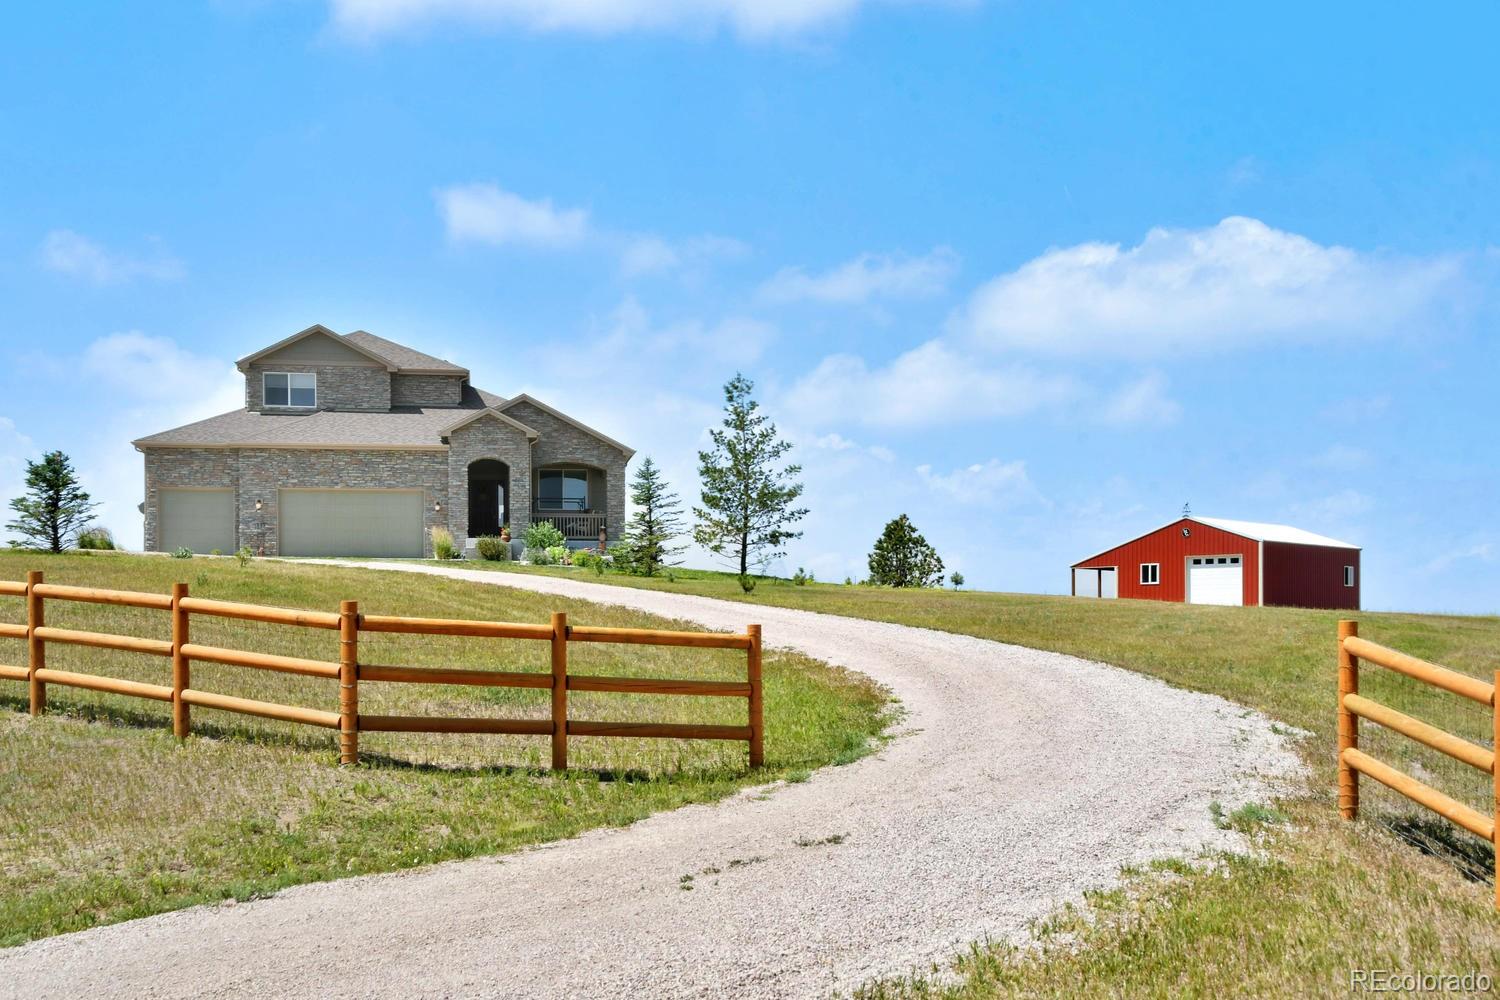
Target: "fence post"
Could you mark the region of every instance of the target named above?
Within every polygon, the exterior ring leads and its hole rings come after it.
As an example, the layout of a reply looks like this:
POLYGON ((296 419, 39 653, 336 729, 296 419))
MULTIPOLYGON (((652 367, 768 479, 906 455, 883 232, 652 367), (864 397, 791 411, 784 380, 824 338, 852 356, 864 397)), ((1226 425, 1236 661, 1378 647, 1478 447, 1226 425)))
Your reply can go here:
POLYGON ((34 589, 44 581, 42 571, 30 571, 27 575, 28 676, 29 696, 29 711, 32 716, 39 716, 46 711, 46 684, 36 677, 38 670, 45 668, 45 643, 35 632, 45 624, 43 599, 34 589))
POLYGON ((553 634, 551 642, 552 694, 552 770, 566 770, 568 765, 567 709, 567 616, 565 612, 554 612, 551 617, 553 634))
POLYGON ((190 707, 183 699, 183 693, 190 685, 189 659, 181 651, 190 640, 189 625, 189 612, 181 606, 181 601, 189 595, 188 584, 179 582, 172 585, 171 627, 173 701, 173 735, 179 740, 185 740, 190 731, 190 707))
POLYGON ((1338 624, 1338 710, 1337 722, 1338 742, 1338 802, 1341 817, 1346 820, 1357 819, 1359 802, 1358 773, 1343 760, 1344 750, 1358 747, 1358 717, 1344 705, 1345 695, 1358 693, 1358 660, 1345 649, 1344 640, 1358 634, 1357 621, 1341 620, 1338 624))
POLYGON ((751 732, 749 744, 749 763, 752 768, 762 767, 763 763, 763 734, 762 649, 761 624, 752 624, 747 626, 750 643, 747 653, 747 671, 750 688, 749 703, 749 725, 751 732))
POLYGON ((340 683, 339 700, 340 720, 339 745, 341 766, 358 764, 358 603, 354 601, 342 601, 340 607, 340 683))
MULTIPOLYGON (((1500 766, 1492 765, 1492 785, 1494 801, 1494 818, 1496 825, 1496 832, 1494 840, 1496 871, 1500 873, 1500 766)), ((1492 748, 1500 750, 1500 670, 1496 670, 1494 677, 1497 693, 1494 700, 1493 713, 1492 748)), ((1500 876, 1496 877, 1496 907, 1500 910, 1500 876)))

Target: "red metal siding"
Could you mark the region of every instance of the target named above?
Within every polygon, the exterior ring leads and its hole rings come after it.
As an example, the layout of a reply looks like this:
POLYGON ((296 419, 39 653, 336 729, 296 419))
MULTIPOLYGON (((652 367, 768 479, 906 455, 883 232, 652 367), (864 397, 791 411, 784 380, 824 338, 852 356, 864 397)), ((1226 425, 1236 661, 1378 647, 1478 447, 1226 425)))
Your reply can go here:
POLYGON ((1194 521, 1185 519, 1077 564, 1074 568, 1118 567, 1118 597, 1123 598, 1160 600, 1180 603, 1185 601, 1187 560, 1191 556, 1241 556, 1244 588, 1243 603, 1248 606, 1258 604, 1259 542, 1194 521), (1143 586, 1140 581, 1140 564, 1153 562, 1160 564, 1160 584, 1143 586), (1190 536, 1182 537, 1183 526, 1190 528, 1190 536))
POLYGON ((1269 606, 1284 606, 1329 609, 1358 609, 1360 605, 1361 578, 1360 551, 1351 549, 1266 542, 1265 547, 1265 603, 1269 606), (1354 587, 1344 587, 1344 566, 1354 566, 1354 587))

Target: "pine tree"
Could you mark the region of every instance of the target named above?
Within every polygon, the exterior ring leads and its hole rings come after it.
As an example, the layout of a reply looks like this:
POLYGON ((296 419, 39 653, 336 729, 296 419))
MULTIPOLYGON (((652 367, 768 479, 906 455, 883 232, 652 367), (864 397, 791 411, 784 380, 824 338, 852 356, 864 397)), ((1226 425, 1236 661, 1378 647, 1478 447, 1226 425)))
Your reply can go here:
MULTIPOLYGON (((65 544, 73 540, 79 532, 91 523, 92 513, 98 506, 80 487, 75 473, 67 456, 59 450, 44 454, 41 462, 27 462, 26 482, 28 495, 11 500, 10 507, 17 517, 6 525, 6 529, 55 553, 62 552, 65 544)), ((25 542, 13 541, 12 546, 21 547, 25 542)))
POLYGON ((649 577, 654 575, 659 567, 675 564, 672 559, 686 547, 670 543, 684 534, 679 499, 664 480, 660 469, 648 455, 635 472, 631 485, 631 499, 635 509, 624 532, 622 552, 631 569, 649 577))
POLYGON ((907 515, 903 514, 887 523, 869 558, 870 579, 872 583, 897 587, 932 587, 941 585, 944 572, 943 562, 935 550, 916 529, 907 515))
POLYGON ((748 574, 750 564, 761 565, 780 555, 783 543, 802 536, 791 527, 808 513, 807 509, 794 506, 804 487, 796 478, 801 472, 800 465, 777 466, 792 446, 779 438, 776 429, 751 396, 753 383, 739 373, 725 385, 725 417, 721 428, 711 431, 712 449, 700 452, 701 506, 693 508, 697 521, 693 536, 699 544, 738 567, 741 584, 747 591, 754 586, 748 574))

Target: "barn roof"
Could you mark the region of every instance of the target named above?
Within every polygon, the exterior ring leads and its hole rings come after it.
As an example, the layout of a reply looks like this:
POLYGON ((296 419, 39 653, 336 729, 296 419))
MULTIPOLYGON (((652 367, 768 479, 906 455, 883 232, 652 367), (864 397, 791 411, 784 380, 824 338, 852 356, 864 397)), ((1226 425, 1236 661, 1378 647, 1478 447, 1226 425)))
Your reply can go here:
POLYGON ((1191 519, 1226 531, 1259 541, 1354 549, 1360 548, 1349 543, 1290 526, 1277 524, 1195 516, 1191 519))

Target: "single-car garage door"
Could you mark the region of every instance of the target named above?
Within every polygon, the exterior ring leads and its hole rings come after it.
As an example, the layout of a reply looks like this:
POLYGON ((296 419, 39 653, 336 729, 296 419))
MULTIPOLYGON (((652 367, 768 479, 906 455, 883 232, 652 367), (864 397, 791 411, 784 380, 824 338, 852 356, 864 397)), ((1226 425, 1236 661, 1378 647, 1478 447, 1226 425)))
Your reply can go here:
POLYGON ((236 551, 236 523, 233 491, 226 489, 161 489, 158 494, 158 550, 172 552, 184 547, 202 555, 216 550, 226 553, 236 551))
POLYGON ((280 554, 290 556, 322 556, 419 557, 423 556, 423 493, 419 490, 281 490, 279 498, 280 522, 280 554))
POLYGON ((1243 567, 1239 556, 1190 557, 1188 569, 1188 590, 1187 599, 1189 603, 1238 606, 1243 604, 1243 567))

